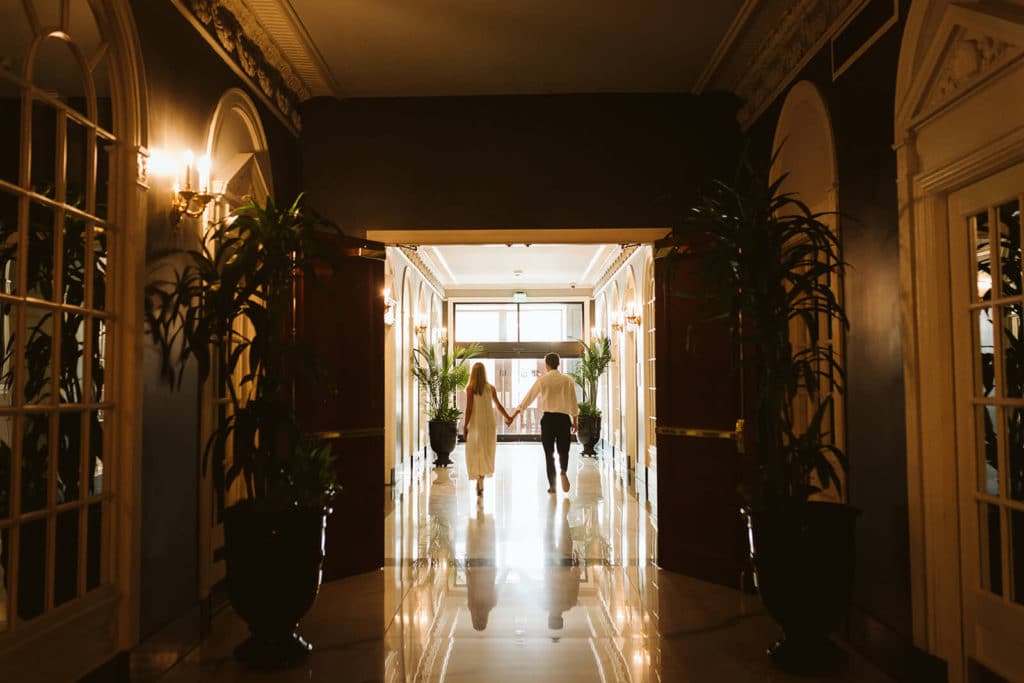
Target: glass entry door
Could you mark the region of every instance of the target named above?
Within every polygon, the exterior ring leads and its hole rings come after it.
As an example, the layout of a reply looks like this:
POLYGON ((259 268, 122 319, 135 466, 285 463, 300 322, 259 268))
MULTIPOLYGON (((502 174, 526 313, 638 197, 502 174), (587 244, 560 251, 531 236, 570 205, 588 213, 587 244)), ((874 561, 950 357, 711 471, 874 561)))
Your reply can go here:
MULTIPOLYGON (((549 352, 557 352, 561 357, 560 372, 571 373, 578 365, 585 320, 583 302, 540 302, 520 303, 498 302, 460 302, 454 304, 454 337, 456 344, 480 343, 484 350, 480 357, 472 360, 485 364, 489 382, 495 386, 503 406, 510 412, 519 404, 535 381, 545 372, 544 356, 549 352)), ((524 411, 509 428, 501 418, 497 422, 499 440, 538 439, 540 435, 540 419, 545 409, 540 399, 524 411)), ((459 392, 458 406, 464 413, 466 405, 465 392, 459 392)), ((582 397, 577 387, 577 397, 582 397)))
MULTIPOLYGON (((495 386, 499 400, 510 414, 526 394, 537 378, 545 372, 545 365, 543 357, 522 358, 503 358, 483 357, 472 360, 484 364, 489 382, 495 386)), ((510 440, 540 438, 540 420, 545 409, 542 400, 538 399, 531 407, 527 409, 508 428, 499 416, 497 420, 497 433, 500 440, 510 440)), ((580 362, 579 358, 562 357, 560 370, 566 373, 572 372, 580 362)), ((459 410, 466 411, 466 392, 460 392, 458 399, 459 410)))

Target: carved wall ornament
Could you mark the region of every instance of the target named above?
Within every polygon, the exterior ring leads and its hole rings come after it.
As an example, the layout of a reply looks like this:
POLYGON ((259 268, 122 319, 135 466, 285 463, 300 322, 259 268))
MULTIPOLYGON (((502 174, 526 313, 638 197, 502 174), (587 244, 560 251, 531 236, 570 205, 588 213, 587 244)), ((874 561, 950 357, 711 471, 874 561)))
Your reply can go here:
POLYGON ((938 70, 936 79, 926 101, 925 110, 941 104, 953 98, 957 92, 980 80, 986 75, 1019 53, 1018 49, 1005 42, 969 29, 960 29, 956 33, 947 50, 944 60, 938 70))
POLYGON ((242 0, 177 0, 174 4, 206 34, 207 40, 222 49, 239 72, 249 79, 252 87, 286 124, 294 128, 296 132, 301 129, 300 102, 310 97, 310 92, 258 21, 242 0))

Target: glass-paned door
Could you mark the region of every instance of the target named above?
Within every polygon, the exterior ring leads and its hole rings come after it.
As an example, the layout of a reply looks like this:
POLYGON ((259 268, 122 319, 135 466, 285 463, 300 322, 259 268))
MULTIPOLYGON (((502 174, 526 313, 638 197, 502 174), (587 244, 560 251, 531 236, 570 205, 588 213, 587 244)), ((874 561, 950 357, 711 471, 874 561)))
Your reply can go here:
POLYGON ((0 640, 63 605, 84 599, 112 583, 106 529, 114 488, 103 472, 111 469, 111 427, 118 416, 108 380, 112 373, 107 361, 117 324, 108 297, 115 265, 110 259, 120 228, 109 221, 112 153, 117 144, 111 121, 107 31, 86 1, 63 3, 65 11, 52 14, 39 12, 40 2, 9 3, 4 15, 5 39, 0 48, 0 640))
POLYGON ((1024 165, 1006 171, 949 196, 957 404, 963 592, 966 655, 1009 677, 1024 670, 1024 417, 1024 294, 1022 290, 1020 210, 1024 202, 1024 165))

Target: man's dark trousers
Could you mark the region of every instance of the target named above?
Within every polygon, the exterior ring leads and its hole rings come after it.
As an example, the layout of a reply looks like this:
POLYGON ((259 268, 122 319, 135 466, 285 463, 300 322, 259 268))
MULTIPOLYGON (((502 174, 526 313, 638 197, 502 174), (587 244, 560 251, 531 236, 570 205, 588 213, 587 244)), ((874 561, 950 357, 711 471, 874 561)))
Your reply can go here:
POLYGON ((571 435, 571 419, 569 415, 562 413, 545 412, 541 419, 541 439, 546 459, 547 476, 550 488, 554 488, 556 473, 553 456, 554 450, 557 445, 562 473, 567 472, 571 435))

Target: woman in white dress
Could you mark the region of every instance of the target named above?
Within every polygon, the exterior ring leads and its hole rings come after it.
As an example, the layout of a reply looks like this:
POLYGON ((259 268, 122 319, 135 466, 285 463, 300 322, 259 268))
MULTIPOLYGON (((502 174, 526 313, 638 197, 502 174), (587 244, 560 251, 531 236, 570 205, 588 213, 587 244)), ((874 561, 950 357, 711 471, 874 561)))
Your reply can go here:
POLYGON ((467 395, 464 434, 466 441, 466 463, 468 478, 477 480, 477 496, 483 495, 484 477, 493 475, 496 445, 496 421, 492 405, 497 408, 505 418, 510 417, 498 399, 495 388, 487 382, 486 369, 482 363, 475 363, 471 371, 470 381, 466 390, 467 395))

